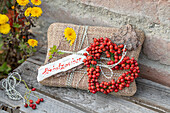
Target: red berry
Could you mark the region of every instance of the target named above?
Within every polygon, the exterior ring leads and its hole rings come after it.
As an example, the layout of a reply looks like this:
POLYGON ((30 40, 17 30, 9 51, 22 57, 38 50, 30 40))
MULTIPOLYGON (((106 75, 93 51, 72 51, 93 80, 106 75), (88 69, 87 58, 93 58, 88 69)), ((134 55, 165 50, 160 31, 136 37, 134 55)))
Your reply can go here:
POLYGON ((111 57, 110 54, 107 54, 107 57, 111 57))
POLYGON ((90 51, 90 48, 87 48, 86 51, 90 51))
POLYGON ((92 39, 95 41, 93 42, 97 42, 97 39, 96 38, 92 39))
POLYGON ((118 47, 123 48, 125 46, 122 44, 118 47))
POLYGON ((33 104, 32 109, 36 109, 36 104, 33 104))
POLYGON ((41 101, 36 101, 36 104, 39 104, 40 102, 41 101))
POLYGON ((113 90, 116 92, 118 92, 118 89, 113 90))
POLYGON ((24 106, 26 109, 28 106, 28 104, 26 102, 24 106))
POLYGON ((33 104, 33 107, 36 107, 36 104, 33 104))
POLYGON ((33 104, 29 104, 30 107, 33 107, 33 104))
POLYGON ((126 84, 126 87, 129 87, 129 84, 126 84))
POLYGON ((33 101, 33 100, 29 100, 29 101, 32 105, 33 101))
POLYGON ((36 89, 37 88, 32 88, 32 91, 35 91, 36 89))
POLYGON ((82 54, 85 56, 87 56, 87 53, 82 54))
POLYGON ((39 98, 36 100, 40 102, 40 99, 39 98))
POLYGON ((120 65, 123 67, 125 67, 125 64, 120 65))
POLYGON ((113 48, 116 50, 119 48, 116 46, 113 48))
POLYGON ((44 101, 42 97, 40 100, 42 103, 44 101))
POLYGON ((105 89, 100 89, 101 92, 105 91, 103 90, 105 89))
POLYGON ((87 59, 90 60, 92 59, 92 56, 87 56, 87 59))

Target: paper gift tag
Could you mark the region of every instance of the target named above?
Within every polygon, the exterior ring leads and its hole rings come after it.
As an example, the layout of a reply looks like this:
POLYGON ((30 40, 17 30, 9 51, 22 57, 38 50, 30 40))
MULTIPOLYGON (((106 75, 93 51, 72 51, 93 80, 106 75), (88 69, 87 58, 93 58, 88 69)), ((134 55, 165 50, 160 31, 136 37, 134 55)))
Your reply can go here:
POLYGON ((73 54, 65 57, 56 61, 45 65, 40 67, 38 70, 38 74, 37 78, 38 82, 39 82, 45 79, 58 73, 64 72, 80 65, 83 63, 83 59, 87 58, 82 54, 86 52, 87 52, 86 49, 85 47, 85 49, 78 51, 77 54, 73 54))

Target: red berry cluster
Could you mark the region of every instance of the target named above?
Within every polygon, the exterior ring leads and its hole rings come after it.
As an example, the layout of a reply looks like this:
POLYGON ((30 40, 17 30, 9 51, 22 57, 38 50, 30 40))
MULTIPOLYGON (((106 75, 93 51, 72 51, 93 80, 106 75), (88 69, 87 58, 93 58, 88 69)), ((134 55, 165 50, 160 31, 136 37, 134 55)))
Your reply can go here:
MULTIPOLYGON (((24 107, 27 108, 28 106, 28 102, 29 100, 29 105, 32 109, 36 109, 36 105, 37 103, 37 105, 41 103, 39 102, 43 102, 44 101, 43 98, 39 98, 39 96, 37 100, 35 103, 36 103, 35 105, 34 102, 35 101, 27 99, 27 103, 25 103, 24 107)), ((36 89, 37 88, 32 88, 31 92, 32 91, 35 91, 36 89)))
POLYGON ((99 83, 98 79, 100 75, 100 68, 101 67, 97 66, 97 62, 99 61, 102 54, 105 53, 107 57, 111 59, 111 60, 107 62, 107 65, 112 65, 118 62, 122 57, 122 52, 127 50, 125 49, 123 44, 119 45, 116 44, 111 42, 111 40, 107 38, 103 39, 102 37, 98 39, 94 38, 94 43, 90 43, 92 44, 85 50, 89 53, 89 55, 86 53, 83 54, 87 57, 83 61, 85 66, 86 64, 87 68, 87 71, 89 87, 88 86, 89 91, 93 93, 94 94, 97 92, 102 92, 105 94, 107 94, 114 91, 115 92, 119 92, 117 91, 121 90, 126 87, 129 87, 129 84, 134 81, 134 79, 138 77, 139 69, 137 61, 132 57, 131 59, 127 56, 125 56, 121 62, 113 68, 111 69, 114 70, 126 70, 128 71, 124 73, 116 80, 112 79, 112 80, 108 82, 102 81, 103 82, 99 83))

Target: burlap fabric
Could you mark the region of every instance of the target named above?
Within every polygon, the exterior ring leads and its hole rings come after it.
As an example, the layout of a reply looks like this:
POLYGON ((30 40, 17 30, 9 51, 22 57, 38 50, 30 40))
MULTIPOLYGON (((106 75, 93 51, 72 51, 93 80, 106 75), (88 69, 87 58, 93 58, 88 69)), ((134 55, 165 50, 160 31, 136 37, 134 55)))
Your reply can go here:
MULTIPOLYGON (((122 41, 123 38, 123 43, 126 43, 128 46, 128 50, 127 54, 130 58, 133 57, 137 60, 138 60, 139 55, 144 39, 144 33, 141 31, 134 29, 129 25, 126 26, 121 29, 117 28, 105 27, 89 26, 87 32, 87 37, 84 41, 81 49, 86 48, 88 45, 88 41, 90 45, 90 43, 93 42, 93 38, 107 37, 114 41, 118 43, 122 41), (117 40, 116 39, 116 38, 121 38, 117 40)), ((55 55, 55 57, 50 60, 49 59, 49 48, 53 47, 53 45, 57 45, 56 46, 60 45, 58 49, 61 50, 69 51, 73 51, 73 46, 69 46, 68 42, 64 39, 64 30, 66 27, 70 27, 74 29, 77 33, 77 37, 75 51, 79 51, 78 48, 81 43, 84 29, 85 26, 84 26, 69 24, 58 23, 54 23, 49 27, 48 32, 48 45, 47 54, 45 62, 45 64, 51 62, 55 61, 68 55, 70 54, 59 55, 55 55)), ((72 68, 71 70, 65 73, 60 73, 47 78, 40 82, 41 84, 49 86, 64 87, 68 87, 67 81, 70 76, 70 72, 74 70, 72 68)), ((70 87, 75 88, 83 89, 84 90, 88 90, 88 84, 87 79, 88 81, 88 76, 76 71, 80 69, 80 66, 75 68, 76 72, 75 70, 71 83, 70 87)), ((116 93, 114 92, 110 93, 114 95, 131 96, 134 95, 136 91, 136 85, 135 81, 130 84, 130 87, 126 87, 122 90, 120 90, 116 93)), ((127 71, 125 70, 117 70, 119 71, 114 71, 112 72, 117 73, 110 79, 106 79, 101 73, 99 80, 100 81, 111 81, 111 79, 118 79, 118 75, 123 73, 127 71)), ((81 71, 86 72, 86 67, 81 67, 81 71)), ((104 69, 104 72, 109 72, 108 69, 104 69)))

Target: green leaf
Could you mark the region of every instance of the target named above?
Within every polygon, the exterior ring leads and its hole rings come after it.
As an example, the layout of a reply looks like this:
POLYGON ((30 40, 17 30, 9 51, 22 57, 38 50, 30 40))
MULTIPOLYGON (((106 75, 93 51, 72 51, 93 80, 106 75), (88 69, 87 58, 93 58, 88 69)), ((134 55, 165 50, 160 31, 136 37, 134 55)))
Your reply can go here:
POLYGON ((12 6, 13 5, 8 2, 10 1, 7 1, 7 4, 8 8, 11 8, 12 6))
POLYGON ((53 54, 53 53, 59 51, 55 48, 57 48, 55 44, 51 49, 50 47, 50 53, 53 54))
POLYGON ((7 65, 7 62, 3 63, 0 67, 0 72, 7 74, 8 74, 9 71, 11 71, 11 67, 7 65))
POLYGON ((55 44, 53 47, 55 50, 57 48, 55 44))
POLYGON ((22 59, 18 61, 18 63, 22 63, 26 60, 24 59, 22 59))
POLYGON ((2 49, 3 43, 0 43, 0 51, 2 49))
POLYGON ((25 50, 23 49, 27 48, 27 45, 23 43, 19 43, 21 44, 19 46, 20 50, 25 50))
POLYGON ((2 34, 0 34, 0 41, 2 40, 1 37, 2 39, 2 34))
POLYGON ((111 53, 111 60, 114 61, 115 59, 114 60, 114 55, 115 54, 111 53))
POLYGON ((12 70, 11 67, 8 67, 5 72, 7 75, 8 73, 8 72, 12 70))
POLYGON ((4 9, 2 11, 3 14, 9 13, 8 12, 7 10, 4 6, 4 9))
POLYGON ((52 55, 50 55, 49 58, 50 60, 52 57, 52 55))
POLYGON ((61 55, 65 53, 63 52, 59 52, 61 51, 57 52, 57 54, 61 55))
POLYGON ((17 23, 13 23, 13 27, 18 28, 19 28, 21 27, 22 26, 17 23))
POLYGON ((36 52, 36 49, 34 47, 32 51, 35 52, 36 52))

